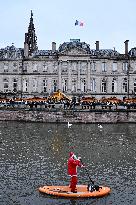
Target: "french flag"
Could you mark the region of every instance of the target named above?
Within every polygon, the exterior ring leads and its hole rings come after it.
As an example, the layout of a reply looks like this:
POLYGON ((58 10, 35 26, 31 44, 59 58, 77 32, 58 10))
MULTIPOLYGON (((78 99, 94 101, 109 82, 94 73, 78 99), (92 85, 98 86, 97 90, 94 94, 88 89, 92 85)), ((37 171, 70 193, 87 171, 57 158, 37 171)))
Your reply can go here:
POLYGON ((82 21, 80 21, 76 20, 75 22, 75 26, 79 25, 80 26, 84 26, 84 22, 82 21))

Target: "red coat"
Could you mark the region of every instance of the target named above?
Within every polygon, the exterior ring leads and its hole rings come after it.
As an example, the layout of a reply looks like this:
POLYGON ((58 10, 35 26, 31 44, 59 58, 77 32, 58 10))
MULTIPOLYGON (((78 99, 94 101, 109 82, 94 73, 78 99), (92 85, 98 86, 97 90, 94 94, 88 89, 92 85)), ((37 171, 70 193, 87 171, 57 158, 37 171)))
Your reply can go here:
POLYGON ((75 159, 72 157, 70 157, 68 161, 68 174, 72 176, 75 175, 76 177, 77 173, 77 166, 80 166, 81 168, 81 163, 79 159, 75 159))

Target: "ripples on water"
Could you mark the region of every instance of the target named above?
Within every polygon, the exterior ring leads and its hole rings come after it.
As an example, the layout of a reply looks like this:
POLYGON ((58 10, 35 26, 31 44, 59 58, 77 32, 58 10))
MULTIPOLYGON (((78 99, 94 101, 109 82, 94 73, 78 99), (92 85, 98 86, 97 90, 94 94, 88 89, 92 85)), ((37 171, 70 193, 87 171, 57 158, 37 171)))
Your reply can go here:
MULTIPOLYGON (((135 167, 136 163, 136 131, 135 124, 104 124, 102 129, 96 124, 73 124, 71 128, 68 128, 66 124, 27 123, 11 122, 0 122, 0 205, 41 205, 62 204, 78 205, 82 204, 87 205, 136 205, 136 180, 136 171, 135 167), (111 194, 105 197, 96 199, 68 199, 51 197, 49 196, 40 194, 37 189, 42 185, 68 185, 69 181, 67 174, 67 161, 69 151, 75 151, 76 154, 81 156, 86 165, 91 177, 97 184, 102 185, 109 186, 112 190, 111 194)), ((78 169, 79 177, 79 183, 86 184, 89 182, 88 178, 84 169, 78 169)))

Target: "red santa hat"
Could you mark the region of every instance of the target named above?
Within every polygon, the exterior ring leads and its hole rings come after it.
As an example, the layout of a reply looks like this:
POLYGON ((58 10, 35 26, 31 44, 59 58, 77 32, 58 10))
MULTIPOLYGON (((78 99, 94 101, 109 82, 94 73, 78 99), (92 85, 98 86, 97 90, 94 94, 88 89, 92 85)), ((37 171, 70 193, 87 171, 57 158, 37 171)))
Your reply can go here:
POLYGON ((71 152, 69 154, 71 158, 74 154, 74 152, 71 152))

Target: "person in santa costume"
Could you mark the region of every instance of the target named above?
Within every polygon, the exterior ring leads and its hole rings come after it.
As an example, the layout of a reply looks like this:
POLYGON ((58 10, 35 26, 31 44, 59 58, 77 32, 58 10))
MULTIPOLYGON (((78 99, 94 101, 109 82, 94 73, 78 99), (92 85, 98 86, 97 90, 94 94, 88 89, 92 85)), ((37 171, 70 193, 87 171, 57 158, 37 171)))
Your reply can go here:
POLYGON ((70 152, 69 155, 70 155, 68 161, 68 174, 69 174, 71 178, 70 183, 71 192, 77 193, 75 192, 77 192, 76 190, 77 180, 78 182, 77 173, 77 169, 78 165, 80 167, 84 167, 84 164, 83 166, 80 160, 82 158, 78 157, 78 159, 75 154, 72 152, 70 152))

